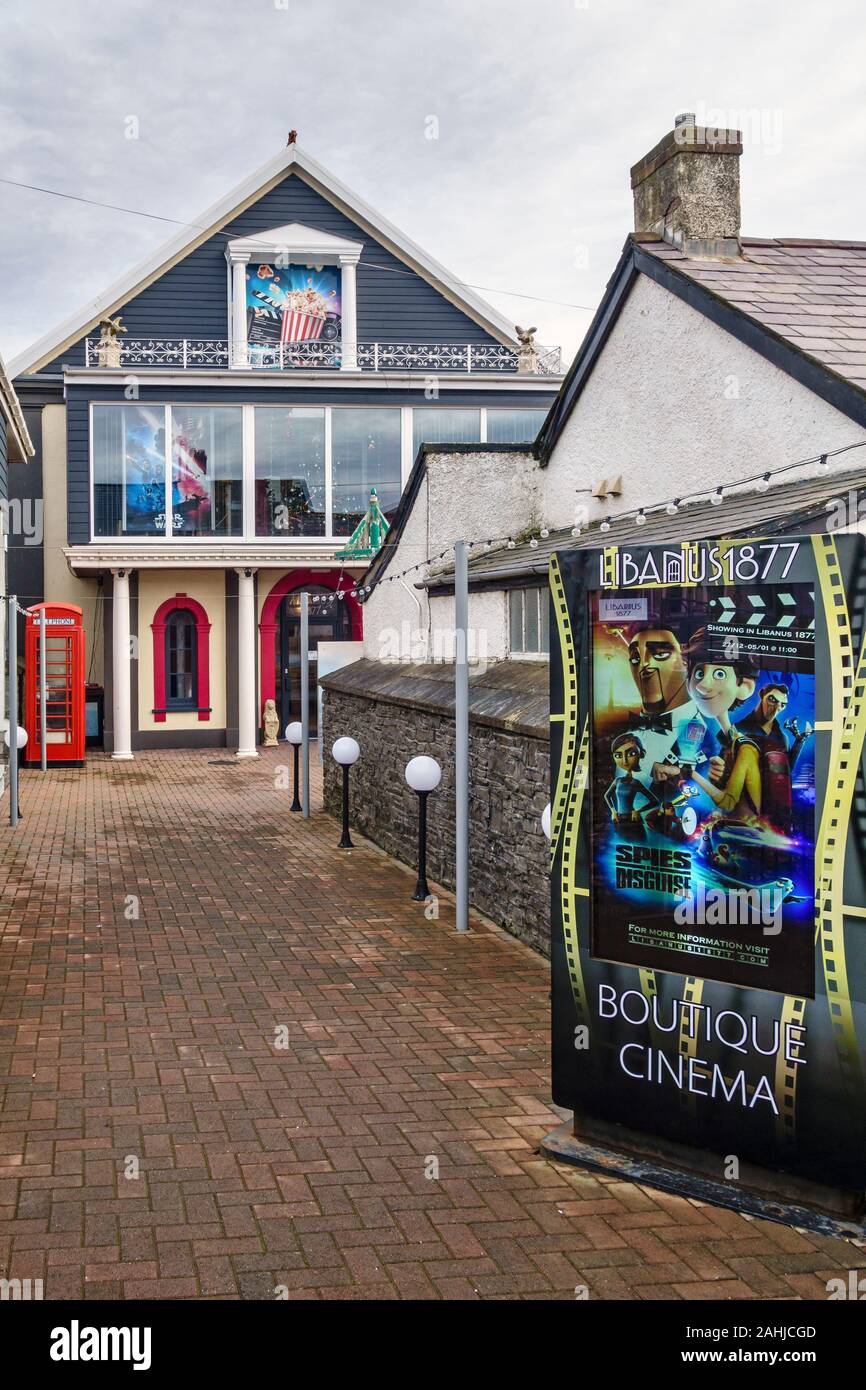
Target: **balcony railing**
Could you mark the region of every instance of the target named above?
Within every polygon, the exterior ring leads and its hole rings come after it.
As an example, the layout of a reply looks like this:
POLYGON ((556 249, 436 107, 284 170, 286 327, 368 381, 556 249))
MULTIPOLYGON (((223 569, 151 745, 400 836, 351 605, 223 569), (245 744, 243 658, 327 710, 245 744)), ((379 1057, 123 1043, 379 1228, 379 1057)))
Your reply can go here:
MULTIPOLYGON (((268 345, 248 344, 232 355, 230 341, 168 338, 123 338, 119 343, 119 368, 224 369, 230 368, 282 370, 336 370, 342 366, 342 344, 338 341, 318 341, 268 345)), ((361 342, 357 347, 357 367, 363 371, 381 371, 516 374, 518 370, 517 350, 498 344, 411 343, 361 342)), ((561 370, 561 349, 557 347, 538 347, 538 374, 557 375, 561 370)), ((90 368, 104 365, 98 338, 86 338, 85 343, 85 365, 90 368)))

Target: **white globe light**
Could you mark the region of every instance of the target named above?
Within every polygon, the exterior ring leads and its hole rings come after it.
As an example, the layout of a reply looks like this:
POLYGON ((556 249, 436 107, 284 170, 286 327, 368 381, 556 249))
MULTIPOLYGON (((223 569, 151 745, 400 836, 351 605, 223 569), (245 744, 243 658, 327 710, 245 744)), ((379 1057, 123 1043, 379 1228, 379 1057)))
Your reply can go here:
POLYGON ((337 763, 343 766, 349 766, 355 763, 360 756, 360 747, 356 740, 350 737, 341 737, 336 740, 332 748, 332 755, 337 763))
POLYGON ((549 802, 544 809, 541 816, 541 824, 543 833, 549 841, 551 837, 551 807, 549 802))
POLYGON ((411 789, 419 793, 424 792, 431 792, 437 788, 441 780, 442 770, 436 760, 428 756, 420 755, 411 759, 406 766, 405 771, 406 781, 411 789))
MULTIPOLYGON (((28 733, 23 727, 17 726, 17 749, 22 750, 26 745, 28 741, 28 733)), ((10 735, 10 731, 8 726, 3 736, 7 748, 11 748, 10 735)))
POLYGON ((287 727, 285 733, 286 740, 293 745, 301 745, 303 737, 303 728, 302 723, 298 721, 293 721, 287 727))

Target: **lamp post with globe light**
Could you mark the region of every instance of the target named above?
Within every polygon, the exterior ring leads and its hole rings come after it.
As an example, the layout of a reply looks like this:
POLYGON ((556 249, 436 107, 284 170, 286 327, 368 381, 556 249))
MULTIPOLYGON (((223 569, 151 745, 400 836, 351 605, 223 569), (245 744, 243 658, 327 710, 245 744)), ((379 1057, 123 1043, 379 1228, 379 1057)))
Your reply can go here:
POLYGON ((418 878, 411 900, 423 902, 431 895, 426 876, 426 805, 428 795, 437 788, 441 780, 442 771, 440 766, 434 758, 421 755, 411 759, 405 769, 406 782, 419 798, 418 867, 418 878))
POLYGON ((293 748, 293 799, 289 811, 300 812, 302 808, 299 796, 299 756, 303 735, 303 727, 301 721, 294 721, 287 726, 285 735, 287 741, 293 748))
POLYGON ((17 736, 15 740, 14 755, 10 723, 4 733, 4 741, 7 748, 10 752, 10 766, 14 758, 16 777, 10 777, 10 822, 13 826, 21 816, 18 795, 18 777, 17 773, 18 759, 18 754, 25 748, 28 741, 28 733, 22 726, 16 726, 16 732, 17 736), (14 805, 11 799, 14 791, 14 805))
POLYGON ((349 769, 360 758, 360 746, 353 738, 344 736, 336 740, 332 748, 332 755, 334 759, 342 768, 342 836, 338 846, 342 849, 354 848, 349 833, 349 769))

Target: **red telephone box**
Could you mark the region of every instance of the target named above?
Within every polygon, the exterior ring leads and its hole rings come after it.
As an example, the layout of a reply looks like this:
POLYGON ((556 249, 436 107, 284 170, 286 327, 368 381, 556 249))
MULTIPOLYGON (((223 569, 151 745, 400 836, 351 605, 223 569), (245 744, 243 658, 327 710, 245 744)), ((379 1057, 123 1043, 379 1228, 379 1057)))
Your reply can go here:
POLYGON ((42 754, 39 699, 40 689, 40 633, 41 615, 44 610, 46 623, 45 658, 46 693, 46 760, 83 767, 85 755, 85 638, 81 608, 71 604, 43 603, 28 609, 25 628, 25 725, 28 735, 26 758, 28 763, 40 763, 42 754))

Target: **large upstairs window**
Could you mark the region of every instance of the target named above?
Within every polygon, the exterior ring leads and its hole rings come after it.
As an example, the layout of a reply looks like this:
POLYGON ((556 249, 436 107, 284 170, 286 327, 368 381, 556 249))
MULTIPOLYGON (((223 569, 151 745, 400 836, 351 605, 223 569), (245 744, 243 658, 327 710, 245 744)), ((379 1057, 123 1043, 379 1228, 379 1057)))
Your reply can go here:
POLYGON ((422 443, 439 444, 475 443, 481 441, 481 413, 480 409, 462 408, 432 407, 428 408, 417 408, 413 410, 413 454, 416 454, 422 443))
POLYGON ((93 523, 95 536, 157 536, 166 534, 165 489, 165 410, 164 406, 112 405, 93 408, 93 523))
POLYGON ((522 408, 509 409, 499 408, 488 408, 487 413, 487 441, 493 444, 507 443, 520 444, 530 444, 534 441, 548 412, 544 409, 522 408))
POLYGON ((238 536, 243 534, 243 471, 242 410, 237 408, 172 407, 171 529, 173 534, 188 536, 238 536))
POLYGON ((545 410, 449 406, 239 405, 135 402, 91 405, 93 537, 200 543, 265 537, 284 541, 335 540, 351 535, 367 510, 373 488, 383 512, 391 520, 420 443, 530 444, 546 414, 545 410))
POLYGON ((255 409, 255 529, 258 536, 324 536, 327 530, 327 513, 325 447, 325 412, 324 408, 280 407, 255 409))
POLYGON ((243 419, 241 407, 176 407, 134 404, 93 406, 93 532, 96 537, 127 536, 162 538, 169 536, 223 537, 243 535, 243 419), (165 445, 171 435, 170 457, 165 445))
POLYGON ((397 505, 401 491, 401 415, 399 409, 333 409, 332 414, 333 501, 333 530, 335 535, 350 536, 362 519, 368 507, 371 489, 376 489, 380 507, 389 520, 397 505))

